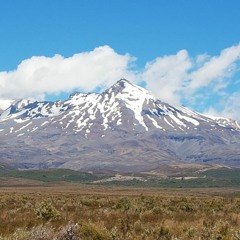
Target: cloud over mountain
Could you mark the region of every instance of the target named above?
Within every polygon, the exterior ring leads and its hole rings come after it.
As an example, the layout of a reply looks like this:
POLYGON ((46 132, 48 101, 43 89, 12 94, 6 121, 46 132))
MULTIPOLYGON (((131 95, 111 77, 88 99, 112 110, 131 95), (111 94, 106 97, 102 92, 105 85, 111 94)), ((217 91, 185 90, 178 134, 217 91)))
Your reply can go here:
POLYGON ((60 55, 56 55, 52 57, 36 56, 22 61, 15 70, 7 72, 0 72, 0 98, 8 99, 17 98, 25 98, 44 99, 48 95, 57 95, 65 92, 69 92, 79 90, 87 92, 105 88, 112 85, 115 81, 121 78, 125 78, 135 82, 141 82, 145 83, 147 89, 151 91, 158 97, 164 101, 176 104, 186 104, 194 109, 206 112, 211 112, 228 117, 239 119, 238 113, 239 107, 235 101, 240 94, 239 80, 240 52, 240 44, 222 50, 219 56, 210 56, 205 53, 193 57, 184 49, 177 52, 176 54, 158 57, 152 61, 147 62, 143 69, 138 69, 136 58, 127 53, 125 54, 119 54, 115 50, 108 46, 104 46, 98 47, 91 51, 79 53, 67 58, 60 55))
POLYGON ((66 58, 60 55, 56 55, 52 57, 39 56, 35 56, 29 59, 22 61, 18 66, 16 70, 9 72, 0 72, 0 97, 7 98, 44 98, 45 94, 57 94, 61 92, 68 92, 77 89, 88 92, 93 90, 98 87, 104 87, 109 86, 122 77, 130 78, 134 78, 134 74, 128 70, 129 65, 135 59, 128 54, 122 55, 118 54, 111 48, 107 46, 103 46, 94 49, 93 51, 80 53, 73 55, 72 57, 66 58))

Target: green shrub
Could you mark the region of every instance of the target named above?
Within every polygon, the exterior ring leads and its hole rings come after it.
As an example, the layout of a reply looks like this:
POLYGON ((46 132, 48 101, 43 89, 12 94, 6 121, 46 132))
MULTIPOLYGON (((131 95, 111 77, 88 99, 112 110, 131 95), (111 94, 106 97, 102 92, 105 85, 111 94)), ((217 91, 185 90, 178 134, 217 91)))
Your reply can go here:
POLYGON ((125 197, 120 199, 119 199, 116 205, 117 210, 118 209, 121 209, 126 211, 130 209, 131 205, 131 203, 129 199, 125 197))
POLYGON ((56 208, 53 206, 51 202, 42 202, 37 206, 36 211, 36 213, 37 217, 42 219, 46 221, 53 219, 55 219, 59 218, 60 215, 56 208))

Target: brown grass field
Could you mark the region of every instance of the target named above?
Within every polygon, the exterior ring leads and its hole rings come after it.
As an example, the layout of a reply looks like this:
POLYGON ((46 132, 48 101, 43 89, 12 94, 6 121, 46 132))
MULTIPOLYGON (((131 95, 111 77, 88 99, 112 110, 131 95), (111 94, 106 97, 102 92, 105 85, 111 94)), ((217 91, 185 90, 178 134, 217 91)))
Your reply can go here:
POLYGON ((8 179, 0 178, 0 239, 9 240, 14 239, 35 240, 53 239, 114 240, 139 240, 171 239, 221 240, 240 239, 240 188, 213 188, 175 189, 118 187, 87 185, 68 183, 46 183, 30 180, 8 179))

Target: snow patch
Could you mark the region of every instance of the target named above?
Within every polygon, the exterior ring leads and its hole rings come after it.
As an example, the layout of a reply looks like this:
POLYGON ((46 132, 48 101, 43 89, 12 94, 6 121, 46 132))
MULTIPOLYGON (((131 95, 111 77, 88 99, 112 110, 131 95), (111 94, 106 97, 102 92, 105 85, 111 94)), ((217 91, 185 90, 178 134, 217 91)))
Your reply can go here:
POLYGON ((25 135, 23 134, 25 133, 21 133, 17 135, 17 137, 25 135))
POLYGON ((148 115, 146 115, 152 122, 155 127, 160 129, 164 129, 160 126, 159 126, 156 120, 152 118, 148 115))
POLYGON ((50 122, 48 121, 46 121, 42 123, 41 126, 43 126, 47 124, 48 123, 50 122))
POLYGON ((22 130, 32 124, 32 122, 29 122, 28 124, 22 127, 15 131, 16 133, 22 130))

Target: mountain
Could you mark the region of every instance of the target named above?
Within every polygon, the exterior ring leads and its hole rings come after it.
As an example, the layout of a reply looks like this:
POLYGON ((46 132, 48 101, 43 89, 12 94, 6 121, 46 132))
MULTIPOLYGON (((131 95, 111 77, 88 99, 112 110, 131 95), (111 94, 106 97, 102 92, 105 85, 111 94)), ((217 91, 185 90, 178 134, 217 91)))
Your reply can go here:
POLYGON ((135 85, 125 79, 121 79, 110 88, 101 93, 74 93, 65 101, 55 101, 57 102, 21 100, 13 102, 0 116, 0 139, 1 143, 0 150, 1 161, 17 168, 48 168, 53 167, 86 170, 107 170, 140 172, 141 171, 156 171, 164 166, 178 166, 186 164, 219 164, 231 167, 240 167, 240 124, 236 121, 223 118, 216 118, 203 115, 184 107, 174 107, 157 99, 145 89, 135 85))

